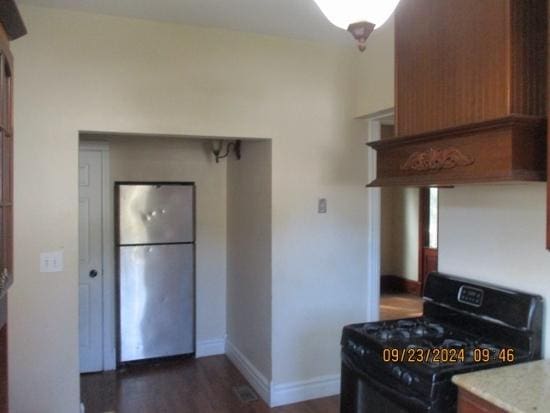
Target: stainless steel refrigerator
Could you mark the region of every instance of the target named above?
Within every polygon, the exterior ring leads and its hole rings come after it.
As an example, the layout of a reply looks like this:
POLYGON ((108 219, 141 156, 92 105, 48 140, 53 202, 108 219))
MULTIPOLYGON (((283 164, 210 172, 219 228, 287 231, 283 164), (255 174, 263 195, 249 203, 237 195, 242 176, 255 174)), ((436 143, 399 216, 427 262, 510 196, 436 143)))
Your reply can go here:
POLYGON ((159 183, 151 184, 117 183, 115 188, 117 201, 118 313, 118 361, 123 362, 193 353, 195 324, 194 315, 194 203, 194 185, 183 183, 159 183))

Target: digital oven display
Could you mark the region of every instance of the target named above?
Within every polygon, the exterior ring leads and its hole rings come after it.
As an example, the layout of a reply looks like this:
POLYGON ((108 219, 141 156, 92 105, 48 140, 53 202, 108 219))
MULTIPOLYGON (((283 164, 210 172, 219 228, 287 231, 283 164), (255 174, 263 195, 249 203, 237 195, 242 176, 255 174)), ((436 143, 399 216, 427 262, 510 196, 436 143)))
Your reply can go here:
POLYGON ((483 290, 471 286, 463 285, 459 288, 458 297, 458 301, 465 304, 476 307, 480 307, 482 305, 483 297, 483 290))

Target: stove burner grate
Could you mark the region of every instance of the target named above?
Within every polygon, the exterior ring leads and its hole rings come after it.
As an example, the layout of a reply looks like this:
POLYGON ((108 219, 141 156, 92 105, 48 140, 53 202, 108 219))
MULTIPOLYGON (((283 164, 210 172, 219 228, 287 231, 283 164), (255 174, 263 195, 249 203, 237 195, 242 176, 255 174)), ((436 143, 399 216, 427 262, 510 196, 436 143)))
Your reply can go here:
POLYGON ((399 320, 365 325, 363 329, 364 333, 371 336, 383 342, 392 341, 401 341, 408 340, 412 338, 430 338, 434 339, 443 337, 445 333, 445 329, 442 325, 422 320, 414 320, 405 319, 399 320))

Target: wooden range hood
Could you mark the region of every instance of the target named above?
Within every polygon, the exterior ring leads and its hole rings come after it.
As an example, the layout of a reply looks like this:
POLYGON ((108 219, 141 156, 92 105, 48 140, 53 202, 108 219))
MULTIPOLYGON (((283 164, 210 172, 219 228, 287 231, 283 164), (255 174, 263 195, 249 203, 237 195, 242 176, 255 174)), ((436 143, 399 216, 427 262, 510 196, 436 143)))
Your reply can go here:
POLYGON ((547 0, 402 0, 396 11, 396 137, 368 144, 377 151, 377 178, 368 186, 442 186, 472 183, 519 181, 542 181, 546 179, 546 110, 547 0))
POLYGON ((515 181, 544 181, 546 176, 546 122, 544 118, 515 115, 511 116, 432 132, 378 141, 368 144, 378 151, 377 168, 377 179, 368 186, 443 186, 473 183, 515 181))

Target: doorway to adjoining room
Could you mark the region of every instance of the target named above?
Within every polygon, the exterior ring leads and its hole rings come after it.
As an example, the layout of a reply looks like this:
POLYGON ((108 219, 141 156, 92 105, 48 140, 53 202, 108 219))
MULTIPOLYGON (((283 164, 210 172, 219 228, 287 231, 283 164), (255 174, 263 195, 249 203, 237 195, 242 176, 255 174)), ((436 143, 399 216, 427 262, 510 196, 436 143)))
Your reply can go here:
MULTIPOLYGON (((423 286, 428 274, 437 270, 438 216, 438 188, 392 187, 379 188, 380 206, 380 232, 379 236, 380 246, 379 252, 380 268, 380 296, 379 319, 384 320, 422 315, 422 297, 423 286)), ((371 123, 370 132, 378 139, 393 139, 396 135, 393 111, 387 111, 383 116, 377 117, 376 121, 371 123)))

